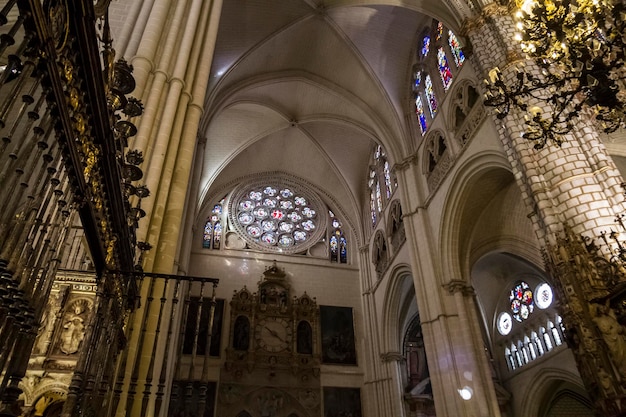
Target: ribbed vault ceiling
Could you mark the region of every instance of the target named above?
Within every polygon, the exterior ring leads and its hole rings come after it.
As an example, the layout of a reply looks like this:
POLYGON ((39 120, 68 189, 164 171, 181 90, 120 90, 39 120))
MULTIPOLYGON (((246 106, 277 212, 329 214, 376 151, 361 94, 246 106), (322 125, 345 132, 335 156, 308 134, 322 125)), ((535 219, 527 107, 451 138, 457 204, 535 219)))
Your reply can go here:
POLYGON ((369 154, 375 141, 384 144, 392 163, 409 154, 417 144, 414 132, 409 129, 410 109, 410 82, 418 35, 434 15, 453 28, 459 27, 443 2, 395 1, 329 1, 297 0, 230 0, 224 2, 206 104, 207 111, 201 129, 208 140, 200 187, 199 204, 220 197, 216 193, 237 179, 258 172, 281 171, 306 179, 341 204, 341 210, 357 225, 365 198, 369 154))

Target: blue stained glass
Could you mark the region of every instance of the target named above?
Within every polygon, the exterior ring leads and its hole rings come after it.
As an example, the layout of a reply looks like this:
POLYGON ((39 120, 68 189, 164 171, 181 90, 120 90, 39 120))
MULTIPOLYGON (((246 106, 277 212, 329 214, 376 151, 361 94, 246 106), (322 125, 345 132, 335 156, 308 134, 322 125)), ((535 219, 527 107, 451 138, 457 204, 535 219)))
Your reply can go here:
POLYGON ((422 44, 421 53, 424 58, 428 55, 430 47, 430 36, 425 36, 423 39, 422 44))
POLYGON ((459 43, 457 38, 452 31, 448 31, 448 42, 454 58, 456 66, 459 67, 464 63, 465 57, 459 43))
POLYGON ((449 87, 453 78, 444 49, 439 47, 437 54, 438 62, 438 66, 443 85, 446 91, 449 87))
POLYGON ((212 238, 213 234, 213 226, 211 222, 207 221, 204 228, 203 239, 203 248, 205 248, 210 249, 211 247, 212 238))
POLYGON ((432 118, 434 118, 437 112, 438 107, 437 104, 437 100, 436 100, 431 79, 428 74, 425 78, 425 92, 428 102, 430 113, 432 118))
POLYGON ((329 243, 331 255, 331 261, 335 259, 336 259, 338 251, 338 242, 337 237, 333 235, 330 239, 330 243, 329 243))
POLYGON ((415 101, 416 105, 416 115, 417 115, 422 135, 423 134, 424 134, 428 128, 427 123, 426 117, 424 111, 422 102, 420 97, 418 96, 415 101))
POLYGON ((413 90, 416 94, 418 91, 419 87, 421 84, 421 80, 422 76, 421 75, 421 71, 417 71, 414 76, 414 81, 413 90))

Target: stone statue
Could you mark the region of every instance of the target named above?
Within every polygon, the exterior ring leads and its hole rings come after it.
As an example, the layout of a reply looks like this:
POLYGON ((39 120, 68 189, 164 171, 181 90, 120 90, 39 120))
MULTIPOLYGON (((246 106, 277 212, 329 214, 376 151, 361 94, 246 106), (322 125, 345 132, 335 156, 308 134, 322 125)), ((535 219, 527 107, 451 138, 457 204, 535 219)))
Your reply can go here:
POLYGON ((611 355, 612 361, 615 366, 622 377, 626 379, 626 335, 623 327, 617 320, 610 307, 605 305, 595 304, 595 315, 592 303, 592 310, 593 320, 599 329, 604 340, 611 355))
POLYGON ((73 307, 74 309, 73 314, 67 318, 63 326, 64 330, 62 331, 60 349, 63 353, 72 354, 77 352, 84 337, 84 319, 81 317, 84 312, 82 303, 75 303, 73 307))

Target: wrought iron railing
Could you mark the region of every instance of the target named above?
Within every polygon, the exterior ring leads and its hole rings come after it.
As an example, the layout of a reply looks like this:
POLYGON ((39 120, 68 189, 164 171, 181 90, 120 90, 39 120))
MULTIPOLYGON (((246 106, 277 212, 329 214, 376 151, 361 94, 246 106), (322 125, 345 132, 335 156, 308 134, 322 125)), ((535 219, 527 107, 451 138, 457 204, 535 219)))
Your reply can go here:
POLYGON ((128 312, 134 308, 137 292, 136 273, 140 255, 148 244, 137 244, 135 234, 138 220, 145 215, 140 206, 141 199, 149 195, 147 188, 141 185, 141 152, 129 149, 129 140, 137 131, 131 121, 143 111, 141 102, 127 96, 134 88, 132 68, 123 61, 115 62, 108 25, 108 1, 72 0, 7 0, 0 3, 0 227, 0 341, 0 413, 12 415, 20 390, 18 384, 24 375, 40 319, 48 298, 65 247, 64 242, 76 218, 80 219, 98 281, 97 313, 85 336, 85 343, 107 340, 101 347, 81 356, 68 397, 69 404, 86 385, 99 382, 83 379, 94 366, 93 357, 104 358, 109 362, 101 365, 109 371, 125 339, 122 327, 128 312))

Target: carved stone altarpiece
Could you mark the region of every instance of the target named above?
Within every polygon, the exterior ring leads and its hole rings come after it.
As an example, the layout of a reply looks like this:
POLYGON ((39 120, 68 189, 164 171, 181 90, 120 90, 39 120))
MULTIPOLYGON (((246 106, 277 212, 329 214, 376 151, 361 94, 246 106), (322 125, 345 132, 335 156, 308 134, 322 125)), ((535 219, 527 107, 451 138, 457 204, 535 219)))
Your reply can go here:
POLYGON ((245 411, 253 416, 266 417, 286 417, 293 414, 303 417, 318 417, 321 413, 320 365, 319 308, 315 300, 305 293, 299 297, 292 294, 285 272, 274 263, 263 274, 263 278, 257 284, 257 291, 252 293, 245 287, 234 293, 231 303, 230 335, 225 364, 221 371, 217 410, 219 416, 236 416, 245 411))

